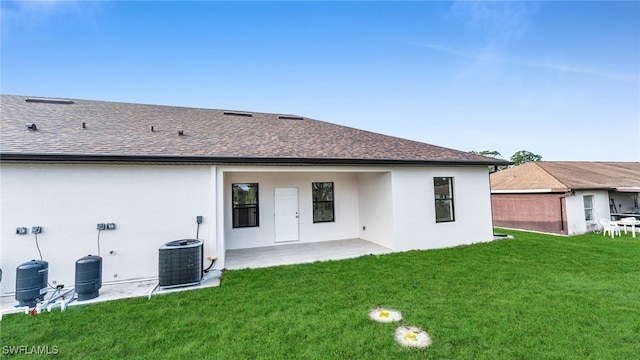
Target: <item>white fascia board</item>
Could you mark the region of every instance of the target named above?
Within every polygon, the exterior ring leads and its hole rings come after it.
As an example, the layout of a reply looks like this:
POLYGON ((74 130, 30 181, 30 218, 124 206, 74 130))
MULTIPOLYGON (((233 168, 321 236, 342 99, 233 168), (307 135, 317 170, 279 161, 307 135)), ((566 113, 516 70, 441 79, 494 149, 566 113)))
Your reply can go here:
POLYGON ((501 194, 520 193, 541 193, 562 192, 566 192, 564 191, 553 191, 553 189, 522 189, 518 190, 492 190, 491 193, 496 194, 501 194))
POLYGON ((618 187, 613 189, 614 191, 621 192, 640 193, 640 187, 632 186, 630 187, 618 187))

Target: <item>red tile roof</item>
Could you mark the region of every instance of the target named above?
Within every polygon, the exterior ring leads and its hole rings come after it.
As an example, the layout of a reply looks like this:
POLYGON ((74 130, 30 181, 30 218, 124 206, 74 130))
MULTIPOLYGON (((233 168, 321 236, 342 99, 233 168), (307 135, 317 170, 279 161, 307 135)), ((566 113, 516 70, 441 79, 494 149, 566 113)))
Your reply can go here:
POLYGON ((598 189, 637 188, 640 192, 640 163, 636 162, 568 162, 564 161, 554 162, 532 162, 517 166, 491 174, 491 186, 492 192, 552 191, 565 191, 583 189, 598 189))
POLYGON ((2 123, 0 154, 4 160, 37 159, 114 159, 146 161, 170 160, 178 161, 235 162, 262 162, 271 161, 282 163, 318 162, 353 163, 395 163, 498 164, 502 161, 465 152, 356 129, 298 116, 152 105, 70 99, 50 100, 11 95, 2 95, 0 104, 2 123), (35 124, 38 130, 28 130, 26 124, 35 124))

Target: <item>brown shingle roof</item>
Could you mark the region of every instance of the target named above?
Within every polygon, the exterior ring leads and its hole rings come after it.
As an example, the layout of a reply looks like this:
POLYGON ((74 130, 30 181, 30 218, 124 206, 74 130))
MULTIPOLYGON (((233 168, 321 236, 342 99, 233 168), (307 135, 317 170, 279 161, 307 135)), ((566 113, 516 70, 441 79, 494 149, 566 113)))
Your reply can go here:
POLYGON ((252 113, 207 109, 70 99, 72 104, 27 101, 27 96, 2 95, 0 99, 2 122, 0 152, 4 159, 17 159, 37 156, 133 157, 149 159, 160 158, 200 158, 208 161, 242 159, 268 159, 280 161, 307 160, 377 161, 429 163, 492 164, 500 161, 470 153, 374 133, 302 117, 263 113, 252 113), (36 123, 37 131, 28 130, 25 124, 36 123))
POLYGON ((491 188, 493 192, 525 191, 529 190, 538 191, 546 190, 553 191, 564 191, 582 189, 607 189, 631 187, 640 187, 640 163, 636 162, 566 162, 531 162, 491 174, 491 188))

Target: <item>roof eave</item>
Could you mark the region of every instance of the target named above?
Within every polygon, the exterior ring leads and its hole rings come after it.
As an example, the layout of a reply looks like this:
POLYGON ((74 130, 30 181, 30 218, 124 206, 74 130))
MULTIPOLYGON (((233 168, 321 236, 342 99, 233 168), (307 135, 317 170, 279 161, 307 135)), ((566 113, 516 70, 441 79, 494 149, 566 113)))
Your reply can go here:
POLYGON ((568 189, 513 189, 511 190, 491 190, 492 195, 493 194, 530 194, 551 193, 565 193, 569 191, 568 189))
POLYGON ((577 187, 569 188, 547 189, 515 189, 507 190, 503 189, 499 190, 491 190, 491 193, 497 194, 522 193, 557 193, 561 192, 584 191, 611 191, 633 193, 640 193, 640 187, 615 187, 604 186, 600 187, 577 187))
POLYGON ((636 193, 640 193, 640 186, 625 186, 621 187, 617 187, 612 190, 619 192, 636 193))
POLYGON ((214 156, 198 156, 144 155, 98 155, 76 154, 35 154, 13 153, 0 153, 0 161, 4 163, 96 163, 172 163, 197 164, 263 164, 316 165, 401 165, 405 166, 416 165, 420 166, 431 165, 455 165, 459 166, 502 165, 502 162, 485 161, 443 160, 383 159, 360 159, 338 158, 294 158, 272 157, 236 157, 214 156))

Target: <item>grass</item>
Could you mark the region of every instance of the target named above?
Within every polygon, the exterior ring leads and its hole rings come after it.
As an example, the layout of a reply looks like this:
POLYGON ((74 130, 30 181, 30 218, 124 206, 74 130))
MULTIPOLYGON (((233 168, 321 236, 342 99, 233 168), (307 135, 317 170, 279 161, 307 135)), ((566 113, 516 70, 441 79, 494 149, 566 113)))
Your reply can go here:
POLYGON ((6 356, 6 346, 55 346, 60 358, 95 359, 145 359, 149 358, 186 359, 481 359, 630 359, 640 357, 640 240, 629 235, 613 239, 597 234, 568 237, 500 230, 513 235, 515 239, 440 250, 415 251, 339 261, 225 272, 222 287, 155 296, 150 300, 139 298, 70 307, 64 312, 43 313, 33 317, 22 314, 8 315, 0 323, 0 343, 6 356), (427 331, 434 340, 428 349, 407 349, 396 344, 392 336, 397 325, 415 325, 427 331), (368 311, 378 305, 400 310, 405 318, 398 324, 375 323, 368 319, 368 311))

